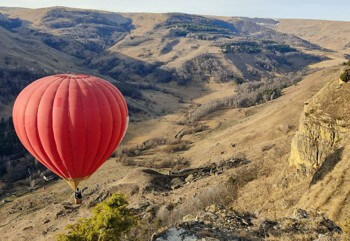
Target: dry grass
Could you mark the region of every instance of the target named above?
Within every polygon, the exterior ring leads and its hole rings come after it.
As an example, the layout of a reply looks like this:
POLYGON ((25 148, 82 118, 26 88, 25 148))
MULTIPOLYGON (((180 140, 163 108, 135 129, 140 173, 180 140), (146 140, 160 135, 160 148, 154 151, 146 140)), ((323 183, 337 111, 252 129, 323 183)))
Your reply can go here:
POLYGON ((350 42, 350 27, 348 22, 333 21, 313 20, 282 19, 278 21, 281 23, 276 27, 278 31, 293 34, 306 40, 319 45, 322 47, 331 49, 336 50, 343 50, 346 45, 350 42))
MULTIPOLYGON (((317 237, 317 235, 304 234, 296 234, 291 236, 290 234, 286 235, 271 236, 265 239, 265 240, 270 241, 282 241, 280 240, 287 241, 312 241, 316 239, 317 237)), ((332 239, 328 241, 334 241, 336 240, 332 239)))

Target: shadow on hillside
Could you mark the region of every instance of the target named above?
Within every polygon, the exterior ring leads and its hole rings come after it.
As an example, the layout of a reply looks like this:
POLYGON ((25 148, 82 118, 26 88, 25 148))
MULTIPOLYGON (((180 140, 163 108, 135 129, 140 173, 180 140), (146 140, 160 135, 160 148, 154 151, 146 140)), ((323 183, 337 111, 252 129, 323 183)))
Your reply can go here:
POLYGON ((315 184, 324 178, 328 173, 332 171, 339 161, 341 160, 344 147, 342 147, 337 149, 333 152, 333 153, 327 156, 325 160, 321 166, 316 172, 313 176, 312 181, 311 179, 310 186, 311 186, 315 184))

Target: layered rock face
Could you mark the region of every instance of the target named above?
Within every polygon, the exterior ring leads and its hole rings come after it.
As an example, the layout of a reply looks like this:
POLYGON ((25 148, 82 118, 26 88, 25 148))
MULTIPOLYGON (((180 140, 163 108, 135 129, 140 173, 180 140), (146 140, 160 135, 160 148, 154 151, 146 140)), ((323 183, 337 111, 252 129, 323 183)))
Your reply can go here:
POLYGON ((305 103, 304 110, 300 119, 300 124, 299 129, 292 141, 290 159, 290 164, 295 166, 309 173, 313 173, 319 169, 329 157, 346 145, 346 140, 350 133, 350 83, 345 83, 336 77, 330 82, 324 88, 307 103, 305 103))

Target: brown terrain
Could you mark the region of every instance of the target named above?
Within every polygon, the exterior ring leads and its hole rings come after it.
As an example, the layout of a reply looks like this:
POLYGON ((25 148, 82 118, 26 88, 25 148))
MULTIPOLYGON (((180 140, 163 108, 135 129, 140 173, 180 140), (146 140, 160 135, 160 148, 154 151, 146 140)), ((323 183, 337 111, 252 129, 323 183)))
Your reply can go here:
MULTIPOLYGON (((279 228, 269 234, 258 235, 243 225, 233 230, 240 239, 216 237, 210 240, 345 240, 349 234, 350 188, 347 136, 349 129, 349 84, 338 81, 342 65, 350 55, 350 22, 283 19, 279 20, 217 17, 213 24, 211 17, 179 14, 123 14, 89 11, 92 20, 101 15, 105 22, 89 24, 91 34, 77 31, 78 25, 70 24, 72 14, 88 14, 83 10, 55 8, 34 10, 26 9, 0 8, 0 13, 10 19, 20 18, 22 27, 0 27, 0 65, 10 78, 18 77, 10 95, 0 101, 1 118, 10 116, 14 95, 29 81, 19 75, 9 75, 25 65, 32 81, 46 74, 61 72, 85 72, 101 76, 122 87, 131 111, 131 122, 125 139, 116 152, 90 179, 82 183, 84 202, 81 206, 72 205, 72 189, 61 179, 44 184, 32 177, 19 179, 1 189, 0 220, 1 240, 54 240, 55 235, 64 232, 65 225, 74 223, 81 217, 91 216, 91 208, 115 192, 125 193, 132 209, 141 217, 142 224, 130 240, 149 240, 154 232, 158 234, 170 227, 183 224, 195 219, 198 212, 205 210, 214 214, 237 215, 228 210, 251 214, 262 220, 280 220, 302 212, 311 213, 310 225, 317 228, 286 232, 279 228), (261 100, 251 104, 227 104, 201 115, 198 109, 221 99, 235 98, 250 92, 243 87, 263 81, 267 83, 261 100), (318 234, 318 217, 324 228, 325 216, 342 229, 332 227, 318 234), (286 88, 278 87, 276 79, 288 83, 286 88), (235 51, 230 52, 222 46, 235 46, 235 51), (102 24, 106 35, 98 35, 102 24), (262 42, 256 39, 267 39, 274 42, 262 42), (288 81, 296 76, 299 81, 288 81), (320 239, 323 234, 331 239, 320 239), (22 37, 30 32, 28 39, 22 37), (276 89, 282 89, 278 96, 276 89)), ((188 240, 200 240, 197 234, 189 234, 188 240)), ((155 235, 154 240, 172 240, 155 235)), ((5 173, 3 179, 9 177, 11 173, 5 173)))

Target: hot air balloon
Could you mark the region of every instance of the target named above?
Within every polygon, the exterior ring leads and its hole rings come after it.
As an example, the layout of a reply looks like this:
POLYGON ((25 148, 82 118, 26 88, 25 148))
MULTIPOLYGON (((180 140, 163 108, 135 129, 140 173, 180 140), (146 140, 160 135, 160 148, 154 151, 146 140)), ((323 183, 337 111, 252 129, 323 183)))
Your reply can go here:
POLYGON ((17 135, 24 146, 36 159, 53 172, 67 181, 74 190, 80 182, 90 177, 110 156, 124 137, 128 122, 128 111, 126 101, 118 89, 108 82, 100 78, 87 75, 59 74, 38 79, 29 85, 18 95, 13 108, 13 121, 17 135))

